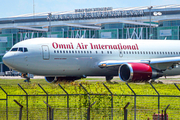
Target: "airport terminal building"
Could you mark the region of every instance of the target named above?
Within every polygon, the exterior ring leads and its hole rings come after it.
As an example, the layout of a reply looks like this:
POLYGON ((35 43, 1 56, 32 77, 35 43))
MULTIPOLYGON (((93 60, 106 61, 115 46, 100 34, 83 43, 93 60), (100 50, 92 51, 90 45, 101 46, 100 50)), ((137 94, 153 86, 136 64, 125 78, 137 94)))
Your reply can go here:
POLYGON ((116 8, 108 7, 98 8, 94 8, 76 9, 71 11, 46 13, 38 13, 22 15, 5 18, 0 18, 0 72, 8 71, 8 68, 3 64, 2 59, 3 55, 15 44, 20 41, 32 38, 42 37, 73 38, 94 38, 117 39, 130 39, 128 38, 137 39, 153 39, 180 40, 180 33, 179 29, 180 23, 180 5, 165 5, 161 6, 151 6, 128 8, 116 8))

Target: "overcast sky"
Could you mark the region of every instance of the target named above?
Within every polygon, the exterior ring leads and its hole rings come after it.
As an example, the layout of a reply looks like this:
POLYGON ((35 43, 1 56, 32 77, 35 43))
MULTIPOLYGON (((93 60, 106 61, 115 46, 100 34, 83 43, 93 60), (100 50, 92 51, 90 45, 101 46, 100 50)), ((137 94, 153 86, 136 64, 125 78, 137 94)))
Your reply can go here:
POLYGON ((20 15, 26 14, 33 13, 33 1, 34 1, 34 7, 35 13, 49 12, 66 11, 74 11, 74 9, 90 8, 105 7, 121 8, 132 7, 137 7, 155 5, 162 5, 179 4, 180 6, 180 0, 5 0, 0 0, 1 5, 0 6, 0 18, 2 18, 20 15))

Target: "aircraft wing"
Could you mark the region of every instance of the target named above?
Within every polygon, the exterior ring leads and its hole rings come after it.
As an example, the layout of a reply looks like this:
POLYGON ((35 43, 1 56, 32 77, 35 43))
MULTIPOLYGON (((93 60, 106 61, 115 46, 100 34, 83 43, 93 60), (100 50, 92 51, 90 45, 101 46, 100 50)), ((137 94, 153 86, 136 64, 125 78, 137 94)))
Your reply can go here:
POLYGON ((152 67, 158 70, 165 70, 170 68, 174 68, 174 66, 180 64, 180 57, 168 57, 164 58, 154 58, 150 59, 134 60, 124 60, 126 61, 120 60, 112 60, 102 61, 97 65, 101 68, 109 67, 114 66, 119 66, 123 64, 130 63, 143 63, 148 64, 152 67))

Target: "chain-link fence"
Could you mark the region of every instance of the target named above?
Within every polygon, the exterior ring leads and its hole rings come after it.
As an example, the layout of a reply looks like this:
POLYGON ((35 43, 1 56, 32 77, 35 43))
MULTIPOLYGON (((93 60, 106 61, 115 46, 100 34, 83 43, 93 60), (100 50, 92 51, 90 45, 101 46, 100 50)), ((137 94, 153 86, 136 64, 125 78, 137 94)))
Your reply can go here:
MULTIPOLYGON (((163 119, 174 120, 180 119, 180 96, 178 93, 174 93, 174 95, 165 94, 161 95, 157 90, 162 88, 155 89, 157 88, 150 83, 148 90, 150 87, 155 94, 141 94, 133 90, 139 88, 134 88, 132 89, 130 85, 126 83, 127 90, 126 88, 127 93, 116 93, 103 83, 104 89, 108 92, 99 94, 100 93, 91 93, 91 88, 88 88, 81 84, 79 84, 79 89, 76 91, 82 91, 78 94, 68 93, 65 88, 58 84, 58 88, 64 92, 64 94, 51 94, 46 90, 39 84, 38 85, 40 90, 44 91, 39 94, 38 89, 36 94, 31 94, 27 92, 28 88, 24 89, 21 85, 17 84, 22 91, 13 95, 8 93, 0 85, 0 89, 4 92, 2 92, 6 97, 0 100, 0 104, 2 109, 0 111, 0 119, 5 120, 15 120, 20 119, 25 120, 23 119, 32 120, 43 120, 48 119, 46 120, 81 119, 102 119, 102 120, 106 119, 115 120, 120 119, 137 120, 141 120, 147 119, 151 120, 153 119, 157 120, 161 120, 163 115, 163 119), (169 106, 172 110, 167 110, 169 106)), ((175 83, 174 86, 179 93, 180 91, 179 87, 175 83)))

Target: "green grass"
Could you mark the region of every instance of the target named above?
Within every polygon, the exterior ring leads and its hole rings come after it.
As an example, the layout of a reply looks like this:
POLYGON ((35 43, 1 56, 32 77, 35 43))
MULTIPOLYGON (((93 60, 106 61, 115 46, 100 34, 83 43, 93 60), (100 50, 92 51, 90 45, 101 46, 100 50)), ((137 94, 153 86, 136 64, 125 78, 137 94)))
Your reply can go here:
MULTIPOLYGON (((77 82, 77 81, 69 83, 65 82, 60 83, 63 88, 70 94, 79 94, 78 96, 69 96, 69 108, 70 106, 69 115, 70 119, 86 119, 86 108, 88 107, 89 103, 88 95, 81 95, 86 93, 79 84, 80 83, 85 87, 90 94, 104 94, 102 95, 90 95, 90 103, 96 102, 92 107, 91 114, 91 118, 98 119, 111 119, 111 96, 107 89, 103 86, 102 82, 88 82, 85 80, 92 80, 92 78, 87 78, 77 82)), ((0 86, 10 95, 26 95, 17 84, 21 85, 29 95, 46 95, 43 91, 38 85, 39 84, 44 88, 49 95, 57 94, 57 95, 61 94, 65 95, 65 92, 56 84, 51 84, 47 83, 44 79, 32 79, 30 83, 24 83, 22 79, 0 79, 0 86)), ((123 111, 123 107, 129 102, 131 103, 128 107, 128 119, 134 119, 134 96, 125 96, 128 95, 133 95, 132 91, 128 87, 125 83, 121 82, 117 83, 105 83, 108 88, 110 89, 113 94, 113 119, 123 119, 124 112, 123 111)), ((158 97, 141 96, 137 96, 136 103, 137 115, 137 119, 146 119, 149 117, 151 120, 153 114, 158 112, 158 97)), ((46 101, 47 97, 45 96, 29 96, 28 99, 29 115, 29 119, 46 119, 46 106, 43 101, 46 101)), ((176 120, 180 118, 180 97, 160 97, 160 110, 164 110, 169 103, 170 105, 167 111, 170 120, 176 120)), ((56 119, 67 119, 67 96, 48 96, 48 102, 55 110, 54 115, 56 119)), ((8 115, 9 119, 18 119, 19 111, 19 106, 12 101, 15 99, 24 106, 23 111, 23 118, 26 118, 26 96, 8 96, 8 115)), ((157 95, 153 88, 147 83, 128 83, 137 95, 157 95)), ((156 88, 160 95, 175 95, 180 96, 180 91, 172 84, 154 84, 152 85, 156 88)), ((0 119, 6 119, 6 101, 0 100, 0 119)), ((0 89, 0 99, 6 98, 5 93, 0 89)), ((105 80, 102 78, 93 78, 96 80, 105 80)))

